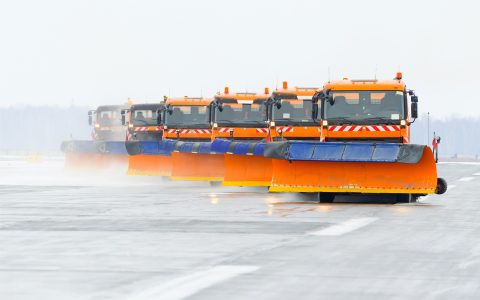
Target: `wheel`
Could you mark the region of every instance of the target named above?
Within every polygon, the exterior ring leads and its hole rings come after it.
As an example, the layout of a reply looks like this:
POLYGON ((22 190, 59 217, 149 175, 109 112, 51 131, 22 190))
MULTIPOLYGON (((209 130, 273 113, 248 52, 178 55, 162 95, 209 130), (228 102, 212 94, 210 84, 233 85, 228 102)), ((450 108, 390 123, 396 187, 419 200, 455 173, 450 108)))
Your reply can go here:
POLYGON ((222 185, 222 182, 220 181, 211 181, 209 182, 211 187, 218 187, 222 185))
POLYGON ((446 180, 442 178, 437 178, 437 186, 435 192, 437 194, 444 194, 447 190, 448 185, 447 184, 446 180))
POLYGON ((334 193, 323 192, 319 192, 318 195, 318 199, 320 203, 332 203, 334 201, 335 195, 334 193))

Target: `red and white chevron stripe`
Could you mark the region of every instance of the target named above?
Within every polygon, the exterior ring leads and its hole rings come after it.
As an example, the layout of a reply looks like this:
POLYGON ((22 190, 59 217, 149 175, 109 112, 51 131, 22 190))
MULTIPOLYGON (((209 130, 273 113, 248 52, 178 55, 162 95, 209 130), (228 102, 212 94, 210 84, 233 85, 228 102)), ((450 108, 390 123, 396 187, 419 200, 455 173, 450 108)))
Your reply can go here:
POLYGON ((256 128, 256 132, 261 133, 268 133, 268 128, 256 128))
POLYGON ((294 128, 292 127, 278 127, 276 128, 277 132, 281 131, 283 133, 294 132, 294 128))
POLYGON ((142 132, 149 131, 161 131, 162 129, 162 127, 158 126, 150 126, 146 127, 134 127, 134 131, 138 131, 142 132))
POLYGON ((218 128, 218 132, 221 133, 225 133, 229 132, 230 128, 226 128, 222 127, 223 128, 218 128))
POLYGON ((348 132, 367 131, 372 132, 376 131, 381 132, 391 132, 400 131, 400 126, 398 125, 333 125, 328 127, 328 131, 339 132, 348 132))
POLYGON ((179 130, 179 133, 182 134, 211 134, 211 130, 210 129, 169 129, 166 131, 170 134, 173 134, 177 132, 177 130, 179 130))

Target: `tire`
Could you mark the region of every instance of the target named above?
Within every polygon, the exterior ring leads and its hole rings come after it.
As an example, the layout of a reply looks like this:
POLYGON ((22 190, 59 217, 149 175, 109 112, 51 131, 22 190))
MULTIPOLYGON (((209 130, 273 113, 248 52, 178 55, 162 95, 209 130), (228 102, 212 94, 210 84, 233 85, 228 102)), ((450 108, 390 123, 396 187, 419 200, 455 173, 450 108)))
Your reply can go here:
POLYGON ((437 186, 435 192, 437 194, 443 194, 447 191, 448 185, 445 179, 441 178, 437 178, 437 186))
POLYGON ((318 196, 319 203, 332 203, 334 201, 335 195, 334 193, 322 192, 320 192, 319 191, 318 196))
POLYGON ((209 182, 211 187, 217 187, 222 186, 222 182, 220 181, 211 181, 209 182))

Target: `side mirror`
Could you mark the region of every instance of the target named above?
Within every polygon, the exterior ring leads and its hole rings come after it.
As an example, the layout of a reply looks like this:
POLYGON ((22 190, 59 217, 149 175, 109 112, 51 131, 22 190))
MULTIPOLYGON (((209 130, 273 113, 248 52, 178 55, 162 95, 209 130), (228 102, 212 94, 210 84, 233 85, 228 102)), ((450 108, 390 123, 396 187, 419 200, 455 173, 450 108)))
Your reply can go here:
POLYGON ((328 94, 326 97, 327 101, 330 105, 333 105, 335 101, 333 96, 332 94, 328 94))
POLYGON ((414 95, 412 95, 411 98, 411 102, 414 103, 418 103, 418 96, 414 95))
POLYGON ((125 117, 126 112, 127 111, 123 110, 121 112, 121 122, 124 127, 126 124, 126 115, 125 117))
POLYGON ((313 103, 312 112, 312 119, 315 120, 317 119, 318 115, 318 103, 313 103))
POLYGON ((90 111, 88 113, 88 124, 91 126, 93 123, 93 113, 94 112, 90 111))
POLYGON ((157 120, 157 125, 161 125, 162 119, 161 117, 162 111, 161 109, 157 109, 156 114, 157 118, 156 122, 157 120))
POLYGON ((415 119, 418 118, 418 103, 416 102, 412 102, 411 105, 411 117, 415 119))
POLYGON ((275 105, 277 109, 280 109, 282 107, 281 100, 280 101, 279 99, 275 101, 275 105))

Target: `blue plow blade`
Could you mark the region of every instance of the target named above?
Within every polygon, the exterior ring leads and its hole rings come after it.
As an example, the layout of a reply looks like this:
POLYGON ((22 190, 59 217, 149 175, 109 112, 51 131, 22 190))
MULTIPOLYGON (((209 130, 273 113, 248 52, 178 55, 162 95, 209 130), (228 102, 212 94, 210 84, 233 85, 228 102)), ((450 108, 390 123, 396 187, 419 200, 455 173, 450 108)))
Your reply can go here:
POLYGON ((124 155, 128 154, 125 146, 125 142, 123 141, 104 141, 100 142, 95 142, 96 147, 99 151, 99 152, 107 154, 119 154, 124 155))
POLYGON ((223 139, 217 139, 212 142, 212 151, 216 153, 228 154, 245 155, 255 155, 264 156, 265 142, 251 141, 235 141, 223 139))
POLYGON ((343 143, 339 142, 320 142, 298 141, 290 141, 286 142, 270 143, 266 147, 265 156, 269 157, 289 160, 294 161, 319 161, 350 162, 392 162, 415 163, 419 161, 423 154, 424 145, 409 145, 390 143, 370 143, 348 142, 343 143))

